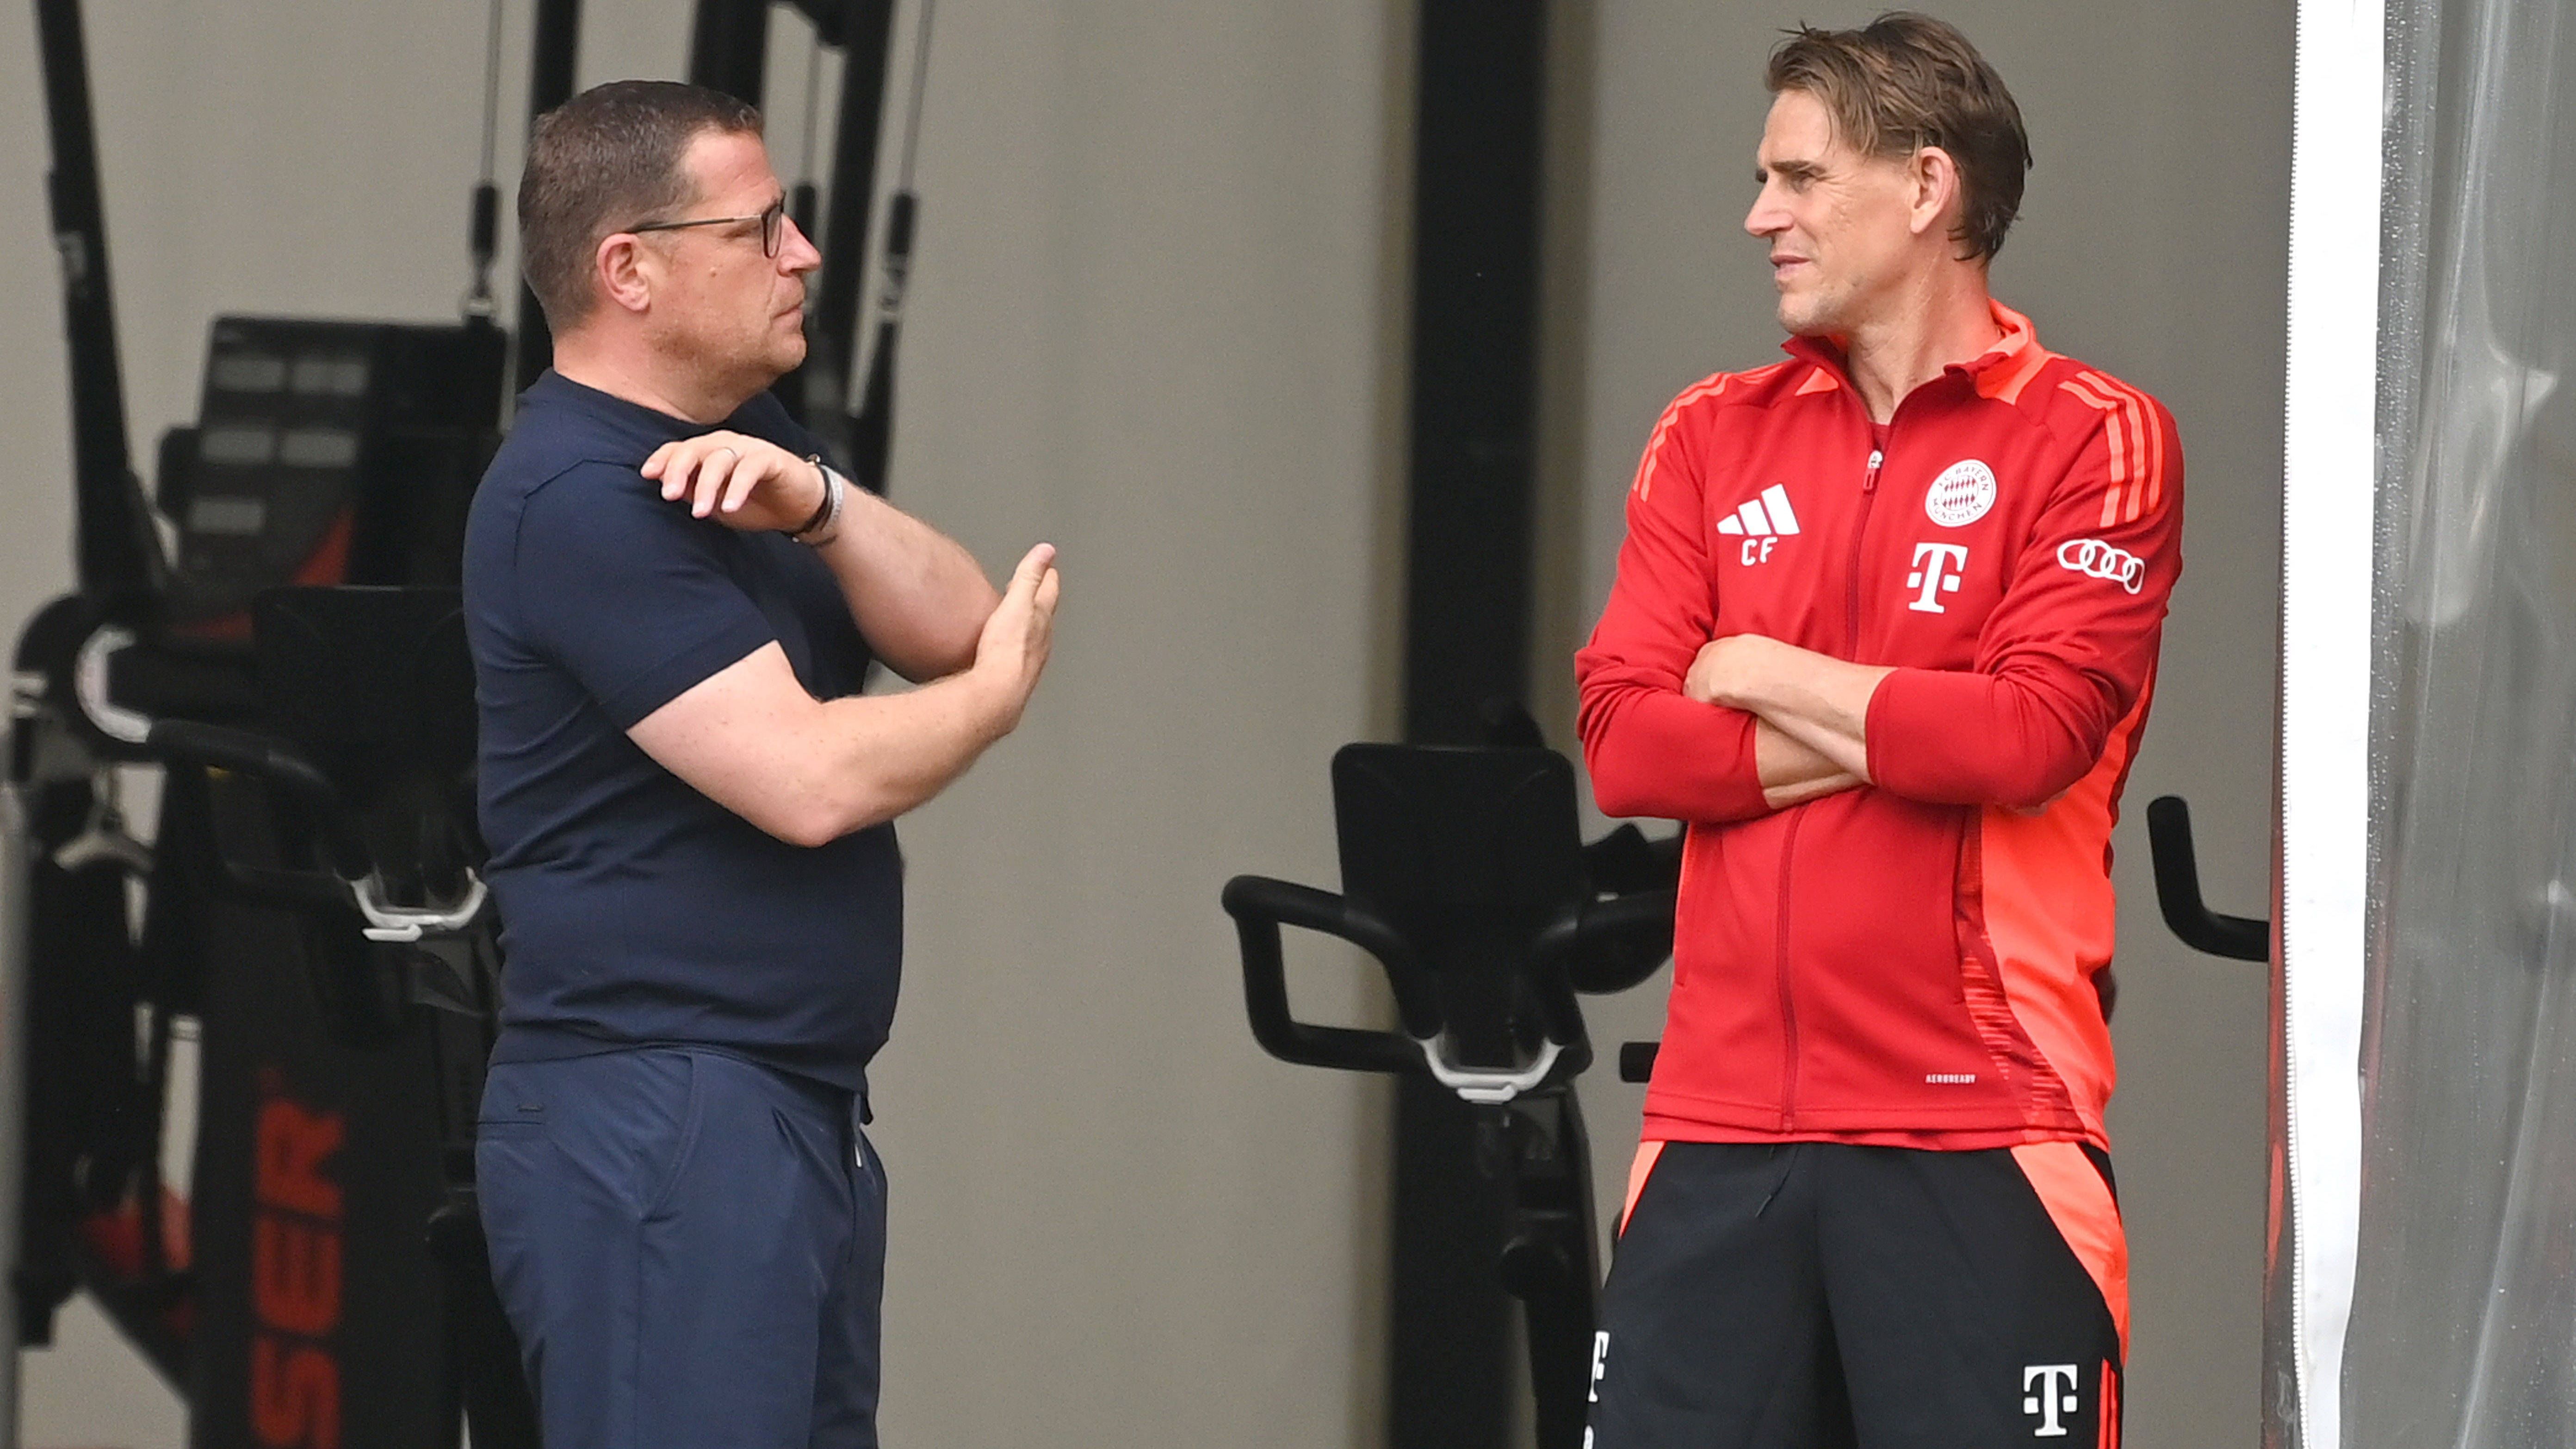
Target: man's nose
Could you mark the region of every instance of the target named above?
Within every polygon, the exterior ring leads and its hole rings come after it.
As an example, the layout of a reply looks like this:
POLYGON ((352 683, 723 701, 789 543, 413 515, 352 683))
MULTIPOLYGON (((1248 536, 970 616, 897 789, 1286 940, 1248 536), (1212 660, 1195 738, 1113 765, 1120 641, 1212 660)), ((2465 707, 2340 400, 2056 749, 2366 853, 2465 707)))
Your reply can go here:
POLYGON ((1747 233, 1757 238, 1765 238, 1786 231, 1791 224, 1785 209, 1773 200, 1770 189, 1767 185, 1757 196, 1744 218, 1743 226, 1747 233))
POLYGON ((782 218, 781 224, 784 229, 779 254, 780 270, 791 274, 800 274, 818 270, 822 259, 818 250, 791 216, 782 218))

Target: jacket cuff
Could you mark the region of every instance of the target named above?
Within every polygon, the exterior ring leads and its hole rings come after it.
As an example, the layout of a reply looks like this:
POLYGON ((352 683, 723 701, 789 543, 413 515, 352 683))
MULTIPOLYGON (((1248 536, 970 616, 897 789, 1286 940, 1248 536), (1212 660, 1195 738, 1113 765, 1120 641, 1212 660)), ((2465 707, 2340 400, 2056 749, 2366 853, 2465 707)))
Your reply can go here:
POLYGON ((1634 696, 1610 732, 1615 761, 1594 761, 1595 787, 1605 813, 1645 815, 1706 823, 1745 819, 1769 813, 1754 755, 1754 715, 1693 701, 1678 694, 1655 691, 1634 696))
POLYGON ((1991 720, 1994 679, 1984 674, 1900 667, 1887 674, 1872 693, 1865 719, 1866 756, 1872 783, 1908 798, 1936 801, 1976 797, 1987 770, 1962 768, 1967 762, 2008 745, 1980 726, 1991 720))

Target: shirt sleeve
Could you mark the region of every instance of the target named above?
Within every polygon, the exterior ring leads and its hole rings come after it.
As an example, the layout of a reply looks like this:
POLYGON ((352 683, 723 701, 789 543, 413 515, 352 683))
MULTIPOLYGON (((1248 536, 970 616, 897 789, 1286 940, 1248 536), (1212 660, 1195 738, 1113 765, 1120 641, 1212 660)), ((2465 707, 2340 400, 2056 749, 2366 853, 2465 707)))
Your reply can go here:
POLYGON ((1627 531, 1609 601, 1589 642, 1575 657, 1580 700, 1578 727, 1598 806, 1607 814, 1712 823, 1748 818, 1769 812, 1755 762, 1753 714, 1687 699, 1681 691, 1690 664, 1715 631, 1715 601, 1706 551, 1701 471, 1680 420, 1685 407, 1724 385, 1714 379, 1686 392, 1667 409, 1651 435, 1626 503, 1627 531))
POLYGON ((1873 691, 1865 726, 1870 773, 1880 787, 1921 802, 2038 808, 2057 797, 2095 767, 2111 732, 2137 702, 2154 668, 2169 597, 2181 569, 2182 453, 2172 417, 2150 398, 2136 394, 2140 409, 2111 411, 2045 509, 2013 565, 2010 585, 1980 633, 1975 664, 1968 672, 1897 668, 1873 691), (2146 429, 2125 425, 2142 414, 2146 429))
POLYGON ((537 647, 571 673, 620 730, 630 728, 678 695, 776 639, 775 630, 726 565, 731 538, 722 525, 693 518, 631 469, 586 462, 557 477, 530 495, 521 518, 513 562, 523 612, 537 647))

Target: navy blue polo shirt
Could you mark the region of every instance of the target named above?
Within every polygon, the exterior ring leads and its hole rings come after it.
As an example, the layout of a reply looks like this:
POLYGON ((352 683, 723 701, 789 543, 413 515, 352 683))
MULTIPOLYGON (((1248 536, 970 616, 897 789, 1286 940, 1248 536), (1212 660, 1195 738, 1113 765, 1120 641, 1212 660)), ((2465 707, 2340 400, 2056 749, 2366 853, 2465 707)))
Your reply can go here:
MULTIPOLYGON (((522 395, 511 432, 482 479, 467 529, 462 585, 478 689, 480 811, 505 952, 502 1027, 494 1061, 546 1060, 639 1044, 699 1044, 857 1091, 889 1028, 901 970, 901 867, 891 824, 808 849, 772 837, 677 778, 633 743, 625 731, 679 694, 774 640, 818 700, 858 693, 870 658, 831 572, 811 550, 774 532, 740 533, 664 500, 638 469, 656 447, 709 429, 546 373, 522 395)), ((819 448, 765 392, 722 425, 807 455, 819 448)))

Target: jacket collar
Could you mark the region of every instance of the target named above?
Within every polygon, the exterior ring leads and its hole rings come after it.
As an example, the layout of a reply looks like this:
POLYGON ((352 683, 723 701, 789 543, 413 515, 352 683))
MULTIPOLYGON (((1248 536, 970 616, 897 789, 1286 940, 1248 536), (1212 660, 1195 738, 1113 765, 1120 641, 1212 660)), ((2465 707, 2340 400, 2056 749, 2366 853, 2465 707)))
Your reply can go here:
MULTIPOLYGON (((1990 297, 1989 312, 2003 335, 1993 347, 1969 361, 1947 365, 1944 373, 1970 379, 1981 396, 2011 400, 2051 356, 2039 343, 2029 318, 1990 297)), ((1832 385, 1851 389, 1845 336, 1828 334, 1813 336, 1793 336, 1783 341, 1783 351, 1818 368, 1800 385, 1799 392, 1825 390, 1832 385)))

